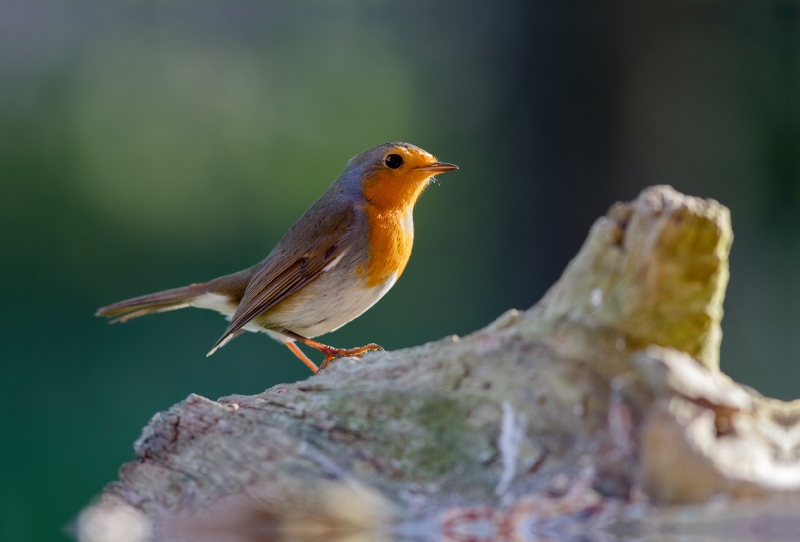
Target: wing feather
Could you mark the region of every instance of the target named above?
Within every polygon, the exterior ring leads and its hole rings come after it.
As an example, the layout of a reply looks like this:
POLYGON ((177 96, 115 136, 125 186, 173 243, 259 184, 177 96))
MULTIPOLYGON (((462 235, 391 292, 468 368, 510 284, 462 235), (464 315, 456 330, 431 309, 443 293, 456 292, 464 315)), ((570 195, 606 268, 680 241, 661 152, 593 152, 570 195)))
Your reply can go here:
POLYGON ((226 330, 209 353, 209 355, 228 341, 252 320, 304 286, 314 279, 339 256, 349 248, 354 238, 352 228, 354 221, 354 211, 348 206, 345 211, 326 215, 320 218, 314 230, 325 234, 309 235, 302 231, 291 230, 255 272, 226 330))

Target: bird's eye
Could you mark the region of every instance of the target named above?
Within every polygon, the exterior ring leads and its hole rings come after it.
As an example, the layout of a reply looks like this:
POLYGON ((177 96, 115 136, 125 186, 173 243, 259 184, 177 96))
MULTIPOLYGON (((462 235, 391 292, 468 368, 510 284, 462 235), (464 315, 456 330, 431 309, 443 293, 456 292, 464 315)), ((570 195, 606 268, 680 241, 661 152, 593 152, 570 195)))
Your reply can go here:
POLYGON ((389 154, 385 159, 386 166, 392 169, 396 169, 403 165, 404 159, 398 154, 389 154))

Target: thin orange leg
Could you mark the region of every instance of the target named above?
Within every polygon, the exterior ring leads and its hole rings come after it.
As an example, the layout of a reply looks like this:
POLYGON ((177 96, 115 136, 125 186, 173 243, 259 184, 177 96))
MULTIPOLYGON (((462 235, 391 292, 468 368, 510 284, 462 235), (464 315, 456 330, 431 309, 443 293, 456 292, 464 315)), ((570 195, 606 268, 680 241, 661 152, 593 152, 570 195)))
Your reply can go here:
POLYGON ((310 368, 312 372, 316 374, 319 370, 315 363, 308 358, 297 345, 293 342, 284 343, 304 364, 310 368))
POLYGON ((346 357, 358 356, 368 351, 384 351, 384 349, 377 344, 373 343, 360 347, 349 349, 342 349, 331 347, 307 338, 285 329, 282 333, 303 343, 321 352, 326 356, 319 369, 324 369, 330 361, 337 358, 346 357))

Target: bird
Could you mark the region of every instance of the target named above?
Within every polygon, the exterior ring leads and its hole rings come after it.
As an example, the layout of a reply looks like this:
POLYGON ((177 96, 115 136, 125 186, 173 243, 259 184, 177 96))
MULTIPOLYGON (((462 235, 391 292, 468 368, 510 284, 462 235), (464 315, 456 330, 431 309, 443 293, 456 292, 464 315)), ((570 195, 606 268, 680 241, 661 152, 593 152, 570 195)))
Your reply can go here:
POLYGON ((365 352, 384 349, 374 343, 348 349, 336 348, 317 342, 313 338, 337 329, 364 313, 388 292, 403 272, 411 254, 414 236, 413 209, 420 195, 436 175, 458 169, 456 165, 442 162, 426 151, 409 143, 391 142, 378 145, 351 158, 343 171, 327 190, 292 226, 263 261, 247 269, 211 280, 128 299, 98 309, 95 315, 111 318, 110 323, 124 322, 140 316, 190 307, 214 310, 229 318, 228 326, 209 352, 209 356, 245 331, 264 332, 286 346, 315 374, 335 359, 361 355, 365 352), (298 342, 320 351, 325 357, 319 367, 297 346, 298 342))

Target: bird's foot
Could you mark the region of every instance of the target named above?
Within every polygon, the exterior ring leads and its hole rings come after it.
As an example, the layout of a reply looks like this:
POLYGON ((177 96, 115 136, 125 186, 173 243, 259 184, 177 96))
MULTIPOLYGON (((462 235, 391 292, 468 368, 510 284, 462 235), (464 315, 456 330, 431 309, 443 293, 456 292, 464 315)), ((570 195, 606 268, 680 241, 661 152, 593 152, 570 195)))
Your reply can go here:
POLYGON ((331 360, 346 357, 359 357, 363 354, 369 351, 385 351, 382 347, 374 343, 369 344, 364 346, 350 349, 343 349, 335 348, 317 343, 319 347, 314 346, 326 356, 321 365, 320 364, 320 369, 324 369, 331 360))
POLYGON ((325 358, 319 368, 304 355, 297 346, 290 342, 286 343, 287 347, 311 369, 315 373, 324 368, 334 359, 346 357, 357 357, 368 351, 385 351, 382 347, 374 343, 369 344, 358 348, 346 349, 335 348, 304 337, 288 330, 284 330, 283 334, 291 338, 317 350, 324 354, 325 358))

